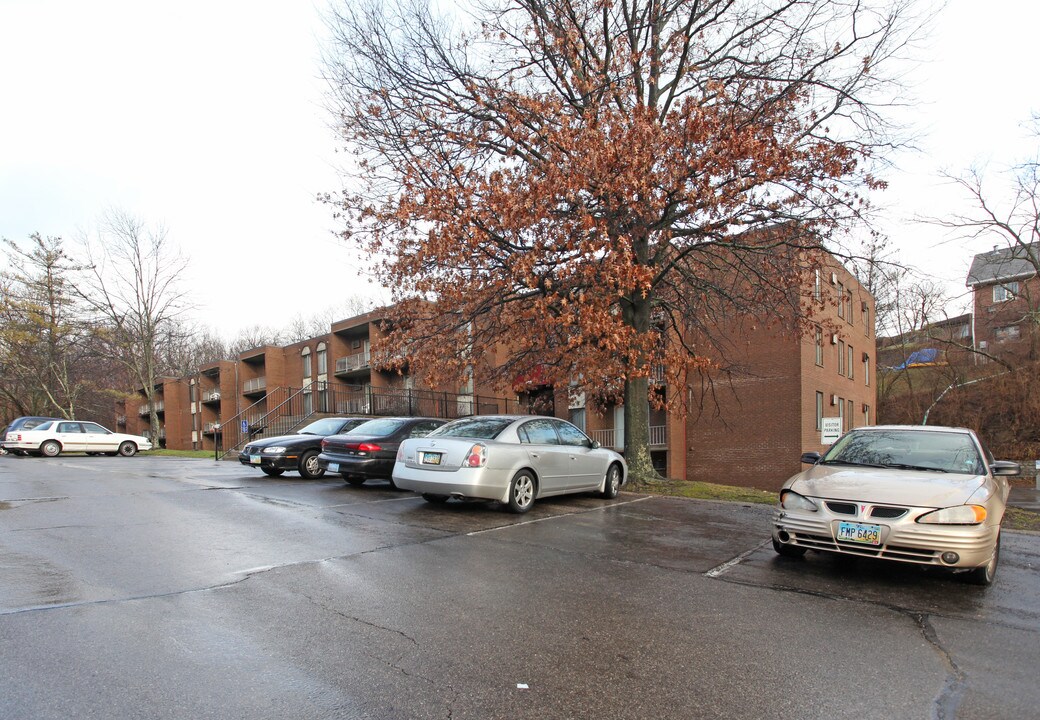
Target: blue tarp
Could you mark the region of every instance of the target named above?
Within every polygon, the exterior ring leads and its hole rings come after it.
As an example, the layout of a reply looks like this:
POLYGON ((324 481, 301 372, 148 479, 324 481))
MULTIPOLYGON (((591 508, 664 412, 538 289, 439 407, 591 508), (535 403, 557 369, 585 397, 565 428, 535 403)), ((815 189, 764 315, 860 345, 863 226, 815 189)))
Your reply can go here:
POLYGON ((932 366, 940 364, 939 355, 939 350, 934 348, 927 348, 912 352, 908 358, 903 363, 892 368, 896 370, 919 367, 932 366))

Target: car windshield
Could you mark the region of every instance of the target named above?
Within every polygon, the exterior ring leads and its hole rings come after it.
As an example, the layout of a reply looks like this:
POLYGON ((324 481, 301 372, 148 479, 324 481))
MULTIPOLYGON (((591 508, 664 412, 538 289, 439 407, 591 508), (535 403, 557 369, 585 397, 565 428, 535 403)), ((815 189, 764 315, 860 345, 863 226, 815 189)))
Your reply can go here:
POLYGON ((300 429, 297 434, 325 436, 346 431, 366 421, 363 419, 358 419, 344 423, 343 419, 335 418, 324 418, 315 421, 300 429))
POLYGON ((344 434, 373 437, 386 437, 392 435, 408 421, 404 419, 386 418, 367 420, 344 434))
POLYGON ((970 474, 975 475, 984 474, 985 470, 977 447, 969 434, 960 432, 929 431, 908 429, 873 430, 851 431, 841 438, 821 459, 820 464, 829 465, 853 465, 970 474))
POLYGON ((473 417, 453 421, 433 431, 430 436, 459 437, 494 440, 507 427, 515 421, 511 418, 491 417, 473 417))

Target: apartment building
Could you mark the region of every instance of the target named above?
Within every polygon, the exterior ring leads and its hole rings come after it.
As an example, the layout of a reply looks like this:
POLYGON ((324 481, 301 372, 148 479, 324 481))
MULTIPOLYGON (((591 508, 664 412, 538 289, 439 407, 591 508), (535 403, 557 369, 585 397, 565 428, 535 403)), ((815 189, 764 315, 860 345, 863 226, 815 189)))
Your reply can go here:
MULTIPOLYGON (((803 317, 781 325, 742 317, 724 329, 731 352, 725 364, 729 371, 712 378, 714 394, 698 397, 699 388, 668 388, 662 367, 652 379, 663 393, 685 392, 689 400, 681 410, 650 410, 651 457, 658 470, 669 477, 775 489, 800 467, 799 458, 804 451, 825 449, 820 439, 824 418, 839 418, 842 429, 873 423, 876 402, 873 298, 832 258, 814 274, 813 287, 801 289, 815 310, 807 334, 803 317)), ((164 378, 156 387, 156 407, 163 427, 159 441, 167 447, 230 451, 254 436, 286 433, 316 414, 361 415, 425 415, 448 417, 508 412, 542 412, 569 419, 606 447, 624 449, 624 408, 616 405, 594 412, 581 394, 555 392, 532 377, 518 378, 510 389, 490 384, 478 365, 463 385, 437 388, 417 387, 409 373, 372 364, 384 336, 385 312, 378 310, 331 324, 329 333, 283 347, 265 346, 243 351, 236 359, 206 364, 194 378, 164 378)), ((148 420, 143 391, 116 407, 118 429, 148 435, 148 420)), ((501 362, 502 347, 479 354, 483 363, 501 362)))

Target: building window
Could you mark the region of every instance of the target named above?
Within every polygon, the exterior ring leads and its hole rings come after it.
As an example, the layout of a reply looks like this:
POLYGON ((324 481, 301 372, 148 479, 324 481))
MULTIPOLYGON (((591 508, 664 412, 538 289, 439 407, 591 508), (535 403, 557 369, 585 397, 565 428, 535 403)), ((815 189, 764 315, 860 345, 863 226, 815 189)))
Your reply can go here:
POLYGON ((1015 299, 1019 291, 1019 283, 1016 281, 993 286, 993 302, 1003 302, 1015 299))
POLYGON ((863 359, 863 371, 865 383, 866 386, 870 386, 870 359, 868 355, 864 354, 863 359))
POLYGON ((312 373, 311 356, 310 348, 305 348, 301 351, 302 369, 302 378, 310 378, 312 373))
POLYGON ((837 308, 839 318, 845 318, 845 293, 844 284, 838 281, 837 288, 837 299, 838 303, 837 308))
POLYGON ((837 398, 837 403, 838 415, 841 422, 841 432, 845 433, 846 429, 845 410, 845 402, 842 397, 837 398))
POLYGON ((816 326, 814 331, 815 351, 815 362, 817 366, 823 367, 824 363, 823 340, 823 331, 820 326, 816 326))
POLYGON ((845 375, 845 342, 839 339, 838 348, 837 367, 839 375, 845 375))
POLYGON ((863 405, 864 425, 870 425, 870 405, 863 405))
POLYGON ((822 274, 820 269, 816 268, 814 271, 814 287, 813 294, 814 300, 819 301, 822 299, 822 274))
POLYGON ((854 379, 854 349, 851 344, 847 346, 847 376, 850 380, 854 379))
POLYGON ((822 430, 822 421, 824 409, 824 396, 823 392, 817 391, 816 394, 816 430, 822 430))
POLYGON ((327 375, 327 351, 325 343, 323 342, 318 344, 317 349, 317 372, 319 376, 327 375))
POLYGON ((848 429, 852 429, 854 426, 854 401, 850 399, 847 402, 847 414, 849 425, 848 429))
POLYGON ((585 407, 580 408, 572 408, 569 412, 569 421, 584 432, 586 427, 585 422, 585 407))
POLYGON ((1000 327, 995 328, 994 333, 996 340, 1003 341, 1016 340, 1020 338, 1020 329, 1018 325, 1012 325, 1008 326, 1000 327))
POLYGON ((869 338, 870 330, 869 318, 870 316, 870 310, 868 304, 864 301, 861 306, 862 312, 862 319, 864 328, 864 332, 869 338))

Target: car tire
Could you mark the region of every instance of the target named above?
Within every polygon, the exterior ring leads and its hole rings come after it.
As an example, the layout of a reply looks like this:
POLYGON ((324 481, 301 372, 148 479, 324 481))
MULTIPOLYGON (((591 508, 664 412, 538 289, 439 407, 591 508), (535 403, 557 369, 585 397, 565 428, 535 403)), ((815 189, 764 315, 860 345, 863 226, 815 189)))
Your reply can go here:
POLYGON ((318 478, 323 476, 325 471, 319 464, 317 459, 318 453, 312 450, 303 453, 300 458, 299 463, 299 473, 303 478, 310 479, 318 478))
POLYGON ((276 468, 266 467, 262 467, 261 469, 263 473, 270 477, 277 477, 281 476, 284 472, 284 470, 276 468))
POLYGON ((131 457, 135 455, 138 449, 136 444, 130 441, 124 441, 119 445, 118 452, 120 456, 127 457, 131 457))
POLYGON ((61 451, 61 446, 56 440, 47 440, 40 445, 40 454, 47 457, 57 457, 61 451))
POLYGON ((617 497, 620 491, 622 475, 620 466, 616 463, 612 463, 607 470, 604 481, 604 488, 600 496, 607 499, 613 499, 617 497))
POLYGON ((995 545, 993 554, 988 562, 984 565, 973 569, 962 575, 964 581, 970 584, 982 586, 988 586, 993 583, 999 563, 1000 553, 1001 536, 998 531, 997 541, 995 545))
POLYGON ((422 498, 427 502, 433 504, 443 504, 449 500, 449 496, 447 495, 431 493, 422 493, 422 498))
POLYGON ((345 481, 349 484, 353 486, 358 487, 365 483, 365 478, 358 476, 344 476, 345 481))
POLYGON ((510 483, 509 488, 507 506, 511 512, 519 514, 525 513, 532 507, 536 493, 536 482, 533 474, 527 470, 522 470, 516 473, 510 483))
POLYGON ((796 558, 803 557, 807 550, 806 548, 788 544, 780 543, 776 538, 772 538, 772 543, 774 551, 780 556, 790 558, 796 558))

